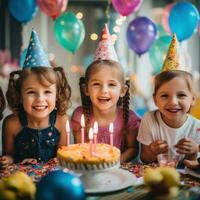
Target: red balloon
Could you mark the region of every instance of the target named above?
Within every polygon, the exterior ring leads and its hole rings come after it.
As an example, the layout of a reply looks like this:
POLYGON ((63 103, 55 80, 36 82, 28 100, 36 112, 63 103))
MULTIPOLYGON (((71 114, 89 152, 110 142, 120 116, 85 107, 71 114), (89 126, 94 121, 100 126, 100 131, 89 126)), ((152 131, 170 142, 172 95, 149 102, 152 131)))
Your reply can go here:
POLYGON ((112 0, 112 4, 116 11, 120 13, 123 16, 127 16, 134 12, 135 10, 136 12, 139 8, 142 2, 142 0, 112 0))
POLYGON ((171 31, 169 25, 169 15, 171 10, 175 4, 176 3, 171 3, 169 4, 164 8, 163 13, 162 20, 162 24, 164 28, 167 33, 171 34, 171 31))
POLYGON ((37 3, 41 10, 46 14, 54 19, 55 19, 63 13, 66 9, 68 2, 68 0, 37 0, 37 3))

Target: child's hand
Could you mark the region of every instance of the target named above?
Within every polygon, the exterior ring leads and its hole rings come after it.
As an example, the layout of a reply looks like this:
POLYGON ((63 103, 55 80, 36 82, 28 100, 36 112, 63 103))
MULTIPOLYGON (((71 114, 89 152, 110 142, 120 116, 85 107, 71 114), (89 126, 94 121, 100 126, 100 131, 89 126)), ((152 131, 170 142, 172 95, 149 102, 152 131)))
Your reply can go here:
POLYGON ((10 156, 1 156, 0 159, 0 169, 5 169, 6 167, 14 162, 12 157, 10 156))
POLYGON ((177 149, 177 153, 188 155, 197 154, 199 150, 199 144, 198 144, 190 138, 184 138, 180 140, 179 140, 177 144, 175 146, 177 149))
POLYGON ((161 154, 159 153, 164 153, 168 151, 168 143, 167 145, 166 141, 161 140, 157 140, 157 141, 151 143, 150 146, 150 150, 156 155, 161 154))

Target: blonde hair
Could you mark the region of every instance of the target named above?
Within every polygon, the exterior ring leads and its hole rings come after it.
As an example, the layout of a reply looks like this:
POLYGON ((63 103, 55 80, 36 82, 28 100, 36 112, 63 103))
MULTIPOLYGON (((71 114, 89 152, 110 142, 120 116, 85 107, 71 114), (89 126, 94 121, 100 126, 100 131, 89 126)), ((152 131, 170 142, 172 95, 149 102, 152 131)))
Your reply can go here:
POLYGON ((191 74, 185 71, 177 70, 172 70, 170 71, 164 71, 159 74, 155 77, 154 83, 155 83, 154 89, 154 93, 153 95, 155 96, 158 90, 163 84, 168 82, 174 78, 177 77, 181 77, 185 79, 189 90, 192 93, 194 93, 193 84, 193 79, 191 74))

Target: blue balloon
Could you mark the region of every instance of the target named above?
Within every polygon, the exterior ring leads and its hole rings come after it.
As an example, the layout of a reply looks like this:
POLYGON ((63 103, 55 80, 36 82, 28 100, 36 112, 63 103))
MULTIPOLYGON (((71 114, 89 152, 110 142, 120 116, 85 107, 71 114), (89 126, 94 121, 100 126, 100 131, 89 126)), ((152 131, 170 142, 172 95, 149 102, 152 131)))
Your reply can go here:
POLYGON ((32 18, 36 13, 38 9, 37 3, 36 0, 9 0, 8 3, 8 7, 10 12, 12 16, 20 22, 25 23, 31 20, 32 18))
POLYGON ((172 33, 176 33, 177 37, 179 41, 182 41, 187 39, 193 35, 197 29, 199 20, 199 13, 196 7, 192 4, 188 2, 179 2, 174 5, 170 12, 169 19, 169 23, 172 33))
POLYGON ((62 170, 56 170, 49 173, 40 180, 37 185, 36 196, 36 200, 57 200, 55 199, 62 200, 84 200, 85 198, 85 194, 83 185, 79 177, 73 174, 65 172, 62 170))
POLYGON ((145 17, 137 17, 132 21, 129 23, 127 30, 127 41, 129 46, 134 52, 140 56, 148 51, 155 39, 157 34, 157 30, 156 26, 149 18, 145 17))

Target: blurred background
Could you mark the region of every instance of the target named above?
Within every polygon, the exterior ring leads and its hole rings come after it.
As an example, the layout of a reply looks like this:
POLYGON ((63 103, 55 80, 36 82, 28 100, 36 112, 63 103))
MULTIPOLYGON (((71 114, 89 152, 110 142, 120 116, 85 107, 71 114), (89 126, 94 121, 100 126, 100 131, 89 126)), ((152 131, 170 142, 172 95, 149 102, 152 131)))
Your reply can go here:
MULTIPOLYGON (((93 55, 98 43, 102 28, 107 23, 120 61, 124 68, 127 77, 131 78, 132 85, 131 90, 132 95, 131 102, 131 106, 141 117, 146 110, 155 109, 151 96, 152 96, 153 80, 155 74, 159 73, 171 39, 172 33, 176 33, 180 44, 180 60, 188 69, 193 74, 195 81, 196 94, 199 95, 200 50, 200 22, 199 18, 200 0, 177 1, 163 0, 56 0, 52 1, 48 0, 0 0, 0 83, 5 93, 7 88, 7 84, 9 73, 13 70, 20 68, 23 64, 32 28, 37 31, 43 46, 49 54, 49 58, 51 62, 52 66, 63 66, 72 89, 72 107, 68 110, 69 116, 75 107, 80 104, 80 96, 78 86, 79 78, 93 59, 93 55)), ((200 105, 194 111, 198 116, 200 105)), ((9 112, 6 109, 5 115, 9 112)))

